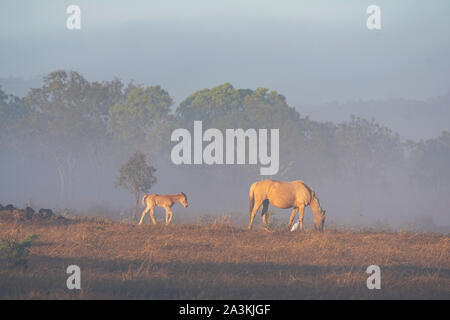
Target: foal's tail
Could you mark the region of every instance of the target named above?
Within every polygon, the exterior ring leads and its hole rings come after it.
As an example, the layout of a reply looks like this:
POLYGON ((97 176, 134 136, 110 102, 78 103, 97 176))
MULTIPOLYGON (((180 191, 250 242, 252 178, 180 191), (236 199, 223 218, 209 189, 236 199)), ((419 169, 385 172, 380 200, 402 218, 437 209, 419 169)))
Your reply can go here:
POLYGON ((142 206, 145 207, 146 207, 146 202, 147 198, 150 198, 151 199, 155 197, 156 196, 158 195, 156 194, 146 194, 148 195, 144 195, 142 199, 142 206))
POLYGON ((144 195, 142 198, 142 206, 145 207, 146 207, 146 206, 145 202, 147 201, 145 201, 148 195, 144 195))
POLYGON ((142 206, 145 207, 146 207, 146 202, 147 198, 152 198, 156 195, 154 194, 146 194, 148 195, 144 195, 142 199, 142 206))

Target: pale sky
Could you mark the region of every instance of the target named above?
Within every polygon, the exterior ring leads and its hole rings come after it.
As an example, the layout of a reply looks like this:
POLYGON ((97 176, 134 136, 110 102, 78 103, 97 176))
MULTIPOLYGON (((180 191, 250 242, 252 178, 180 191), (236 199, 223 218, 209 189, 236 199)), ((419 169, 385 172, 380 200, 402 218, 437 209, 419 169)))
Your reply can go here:
POLYGON ((115 76, 125 80, 133 79, 142 84, 161 84, 178 102, 194 91, 228 82, 239 88, 267 87, 278 91, 286 96, 290 104, 319 103, 331 100, 343 101, 355 99, 380 99, 392 96, 422 99, 447 93, 450 88, 450 2, 446 0, 423 1, 403 0, 387 0, 269 1, 265 0, 245 1, 150 1, 86 0, 82 1, 2 0, 0 4, 0 78, 11 76, 30 78, 43 75, 58 69, 76 70, 90 80, 109 80, 115 76), (366 9, 373 3, 381 8, 382 31, 371 31, 366 28, 366 9), (71 3, 81 7, 81 30, 71 31, 66 29, 66 9, 71 3))

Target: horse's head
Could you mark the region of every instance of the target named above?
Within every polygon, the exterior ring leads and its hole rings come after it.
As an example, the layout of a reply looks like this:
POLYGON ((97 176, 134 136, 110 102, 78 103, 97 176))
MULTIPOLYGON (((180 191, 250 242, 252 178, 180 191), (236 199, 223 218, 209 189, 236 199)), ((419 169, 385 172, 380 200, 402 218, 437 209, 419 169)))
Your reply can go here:
POLYGON ((324 232, 323 231, 325 220, 325 215, 326 211, 321 209, 320 212, 321 213, 316 213, 313 220, 315 229, 316 230, 320 232, 324 232))
POLYGON ((186 209, 188 206, 188 204, 187 197, 182 191, 182 194, 181 192, 182 196, 180 200, 180 202, 186 209))

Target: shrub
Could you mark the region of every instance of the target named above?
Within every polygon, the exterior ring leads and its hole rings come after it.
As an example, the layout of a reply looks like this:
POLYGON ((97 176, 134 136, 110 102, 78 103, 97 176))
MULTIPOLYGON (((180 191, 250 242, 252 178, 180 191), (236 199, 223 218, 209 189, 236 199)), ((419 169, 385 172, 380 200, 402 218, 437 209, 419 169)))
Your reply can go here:
POLYGON ((33 241, 37 239, 39 235, 32 234, 24 240, 20 242, 14 240, 8 239, 0 239, 0 260, 5 263, 9 267, 15 267, 19 265, 26 267, 27 265, 27 259, 29 254, 30 248, 33 243, 33 241))

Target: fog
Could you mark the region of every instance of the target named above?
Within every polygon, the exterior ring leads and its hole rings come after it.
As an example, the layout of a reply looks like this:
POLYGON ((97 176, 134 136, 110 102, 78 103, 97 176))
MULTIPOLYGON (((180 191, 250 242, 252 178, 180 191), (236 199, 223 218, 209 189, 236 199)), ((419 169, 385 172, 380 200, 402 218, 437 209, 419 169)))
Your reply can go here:
MULTIPOLYGON (((315 190, 327 214, 327 226, 403 228, 442 232, 450 231, 449 193, 450 189, 450 137, 443 131, 449 131, 450 25, 448 1, 436 1, 431 4, 424 1, 376 1, 382 11, 382 30, 370 31, 365 26, 367 1, 349 1, 344 4, 288 1, 280 5, 269 2, 220 2, 214 5, 201 1, 168 5, 157 2, 137 1, 132 5, 113 1, 78 1, 82 11, 82 30, 70 31, 65 28, 67 1, 53 2, 2 1, 0 5, 0 40, 2 44, 0 67, 1 100, 0 105, 0 204, 51 208, 76 214, 103 215, 113 218, 129 217, 133 203, 131 192, 115 186, 119 169, 137 149, 141 150, 156 169, 157 182, 149 193, 187 193, 190 206, 186 209, 177 204, 174 208, 174 221, 192 221, 200 217, 231 215, 236 223, 245 225, 248 218, 248 191, 252 182, 266 178, 285 180, 302 179, 315 190), (177 128, 191 128, 194 120, 203 120, 205 128, 280 129, 280 170, 276 176, 259 176, 259 165, 174 165, 170 158, 170 133, 177 128), (156 90, 142 94, 144 100, 130 96, 134 88, 158 85, 172 98, 167 105, 159 103, 163 92, 156 90), (52 80, 47 77, 57 70, 66 70, 67 79, 60 75, 52 80), (114 76, 120 79, 122 88, 114 90, 114 76), (269 88, 267 92, 258 94, 258 88, 269 88), (73 81, 71 70, 80 76, 73 81)), ((277 223, 287 223, 291 210, 273 209, 277 223)), ((311 228, 312 210, 307 209, 304 217, 311 228)), ((157 216, 161 219, 163 211, 158 209, 157 216)))
POLYGON ((179 102, 194 91, 228 82, 239 88, 267 87, 277 89, 289 98, 291 105, 324 103, 333 100, 342 102, 358 99, 384 99, 390 96, 421 100, 446 94, 449 89, 450 21, 447 14, 450 8, 448 1, 435 1, 431 4, 425 1, 376 1, 382 12, 382 30, 369 31, 366 27, 368 1, 350 0, 338 4, 334 1, 285 1, 276 4, 271 1, 215 1, 213 5, 207 1, 177 1, 165 4, 158 1, 133 1, 132 5, 119 1, 78 1, 81 11, 81 30, 66 30, 66 9, 70 1, 20 1, 2 1, 0 5, 0 39, 2 46, 0 74, 3 79, 12 76, 27 79, 60 69, 76 70, 91 80, 105 80, 117 76, 126 81, 133 79, 142 84, 160 84, 179 102))

